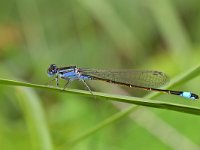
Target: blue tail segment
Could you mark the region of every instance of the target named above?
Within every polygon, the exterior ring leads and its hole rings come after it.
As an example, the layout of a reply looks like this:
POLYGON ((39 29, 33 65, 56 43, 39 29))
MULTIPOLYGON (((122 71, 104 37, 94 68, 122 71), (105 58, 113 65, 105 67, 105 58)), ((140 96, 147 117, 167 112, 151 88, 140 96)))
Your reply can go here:
POLYGON ((55 77, 56 85, 58 85, 58 77, 67 81, 66 85, 71 81, 75 80, 79 80, 83 82, 91 92, 90 88, 89 87, 85 82, 85 80, 99 80, 115 84, 127 86, 131 88, 137 88, 150 91, 161 92, 169 94, 176 95, 186 98, 194 100, 200 99, 198 95, 190 92, 181 91, 167 90, 156 88, 163 85, 168 81, 168 80, 167 76, 162 72, 157 71, 139 70, 107 70, 93 69, 89 69, 77 68, 76 66, 60 67, 60 68, 55 65, 56 64, 51 64, 47 70, 47 74, 52 77, 53 76, 55 77))
POLYGON ((199 99, 199 96, 193 93, 189 92, 183 92, 179 95, 186 98, 193 99, 194 100, 199 99))

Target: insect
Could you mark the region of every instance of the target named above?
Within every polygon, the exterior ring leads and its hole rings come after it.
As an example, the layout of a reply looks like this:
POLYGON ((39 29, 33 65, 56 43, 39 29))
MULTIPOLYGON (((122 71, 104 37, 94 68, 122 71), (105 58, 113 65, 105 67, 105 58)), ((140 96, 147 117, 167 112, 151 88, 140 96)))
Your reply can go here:
POLYGON ((169 90, 159 89, 158 87, 165 84, 168 80, 167 76, 162 72, 158 71, 138 70, 110 70, 90 69, 78 68, 75 66, 62 67, 58 67, 54 64, 51 64, 48 69, 47 72, 49 76, 55 76, 54 80, 56 81, 56 86, 59 86, 58 79, 60 78, 66 80, 67 82, 64 87, 64 90, 72 81, 77 80, 79 80, 84 83, 84 84, 88 89, 91 92, 90 88, 85 81, 90 80, 98 80, 116 84, 121 85, 127 86, 131 88, 137 88, 150 91, 161 92, 169 94, 176 95, 195 100, 199 99, 199 97, 197 94, 190 92, 181 91, 169 90))

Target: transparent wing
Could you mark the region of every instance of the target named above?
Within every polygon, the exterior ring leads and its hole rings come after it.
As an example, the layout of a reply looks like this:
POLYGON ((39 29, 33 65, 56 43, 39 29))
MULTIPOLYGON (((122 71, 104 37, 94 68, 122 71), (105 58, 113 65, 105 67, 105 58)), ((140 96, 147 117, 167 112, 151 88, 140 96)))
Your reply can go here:
POLYGON ((79 70, 81 74, 89 76, 103 79, 108 80, 110 80, 127 84, 130 84, 139 86, 155 88, 160 86, 163 85, 168 82, 168 78, 164 73, 157 71, 139 70, 107 70, 89 69, 84 69, 80 68, 79 70))

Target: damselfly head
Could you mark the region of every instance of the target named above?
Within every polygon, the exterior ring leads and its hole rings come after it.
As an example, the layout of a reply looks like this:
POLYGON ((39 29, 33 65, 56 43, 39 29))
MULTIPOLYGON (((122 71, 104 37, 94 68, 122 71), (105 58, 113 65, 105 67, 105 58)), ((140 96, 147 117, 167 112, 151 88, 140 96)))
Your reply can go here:
POLYGON ((48 69, 47 72, 48 75, 50 76, 54 76, 57 72, 57 66, 55 64, 51 64, 48 69))

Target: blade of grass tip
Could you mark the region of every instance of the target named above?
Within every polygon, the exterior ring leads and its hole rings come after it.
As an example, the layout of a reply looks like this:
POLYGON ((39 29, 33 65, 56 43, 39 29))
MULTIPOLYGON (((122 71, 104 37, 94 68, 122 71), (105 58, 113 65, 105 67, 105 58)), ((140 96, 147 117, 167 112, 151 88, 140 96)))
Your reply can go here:
POLYGON ((21 87, 16 87, 15 89, 15 93, 20 105, 25 117, 28 128, 30 133, 31 141, 33 145, 33 149, 42 150, 53 150, 53 146, 49 132, 46 124, 43 110, 41 106, 40 101, 38 97, 34 92, 33 90, 21 87))
MULTIPOLYGON (((131 106, 112 116, 103 121, 95 126, 96 127, 91 128, 87 131, 83 133, 62 145, 59 150, 66 146, 73 146, 79 142, 80 142, 93 134, 103 128, 113 123, 131 113, 132 113, 138 109, 135 109, 140 107, 141 106, 137 106, 133 105, 135 106, 131 106), (114 118, 113 120, 111 119, 114 118)), ((179 85, 182 83, 182 84, 196 77, 200 74, 200 66, 196 66, 187 72, 179 76, 173 80, 172 81, 171 83, 166 86, 167 88, 179 85)), ((161 93, 152 93, 154 94, 150 94, 144 97, 148 98, 152 98, 157 96, 161 93)))

